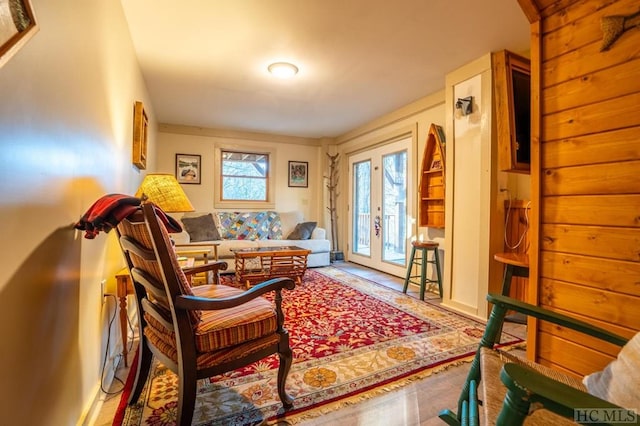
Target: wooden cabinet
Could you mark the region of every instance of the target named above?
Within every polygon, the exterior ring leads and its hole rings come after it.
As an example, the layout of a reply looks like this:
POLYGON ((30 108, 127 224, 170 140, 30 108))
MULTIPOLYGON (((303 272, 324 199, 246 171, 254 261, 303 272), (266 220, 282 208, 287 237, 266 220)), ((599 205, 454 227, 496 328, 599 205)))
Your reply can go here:
POLYGON ((444 132, 441 126, 431 124, 428 134, 422 161, 422 166, 420 170, 419 195, 419 226, 424 227, 444 228, 445 224, 445 139, 444 132))
POLYGON ((492 53, 492 64, 494 75, 495 118, 497 125, 498 153, 498 161, 501 171, 530 174, 531 120, 530 106, 531 100, 530 67, 530 60, 506 50, 492 53))

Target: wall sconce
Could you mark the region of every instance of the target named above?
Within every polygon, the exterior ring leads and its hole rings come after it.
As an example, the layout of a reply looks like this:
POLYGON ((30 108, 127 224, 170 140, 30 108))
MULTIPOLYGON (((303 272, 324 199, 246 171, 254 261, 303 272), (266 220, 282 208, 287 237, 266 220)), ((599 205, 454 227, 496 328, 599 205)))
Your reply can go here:
POLYGON ((473 96, 467 96, 469 97, 462 98, 458 98, 455 104, 455 108, 460 112, 463 117, 472 113, 473 96))

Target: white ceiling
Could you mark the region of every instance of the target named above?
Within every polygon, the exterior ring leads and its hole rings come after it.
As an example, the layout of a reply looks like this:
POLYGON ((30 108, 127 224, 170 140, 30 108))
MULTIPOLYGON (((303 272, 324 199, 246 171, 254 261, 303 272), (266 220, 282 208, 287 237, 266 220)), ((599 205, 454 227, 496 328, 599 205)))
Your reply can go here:
POLYGON ((158 119, 160 123, 271 133, 305 137, 335 137, 420 98, 443 89, 447 73, 489 52, 506 48, 515 51, 526 51, 529 47, 529 25, 516 0, 159 0, 122 0, 140 66, 158 119), (276 61, 291 61, 301 69, 295 79, 284 81, 267 74, 267 65, 276 61))

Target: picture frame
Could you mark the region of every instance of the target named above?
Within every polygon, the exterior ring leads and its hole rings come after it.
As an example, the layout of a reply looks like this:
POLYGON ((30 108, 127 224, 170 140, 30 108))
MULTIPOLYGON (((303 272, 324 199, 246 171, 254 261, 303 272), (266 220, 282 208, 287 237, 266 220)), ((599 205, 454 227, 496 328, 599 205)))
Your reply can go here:
POLYGON ((308 162, 294 161, 288 161, 288 187, 295 187, 308 188, 308 162))
POLYGON ((148 118, 142 102, 136 101, 134 105, 133 132, 132 157, 132 163, 141 170, 146 169, 147 163, 148 135, 148 118))
POLYGON ((175 175, 178 182, 182 184, 201 184, 201 155, 191 154, 181 154, 177 153, 175 163, 175 175))
POLYGON ((0 68, 31 39, 39 29, 30 0, 0 0, 0 68))

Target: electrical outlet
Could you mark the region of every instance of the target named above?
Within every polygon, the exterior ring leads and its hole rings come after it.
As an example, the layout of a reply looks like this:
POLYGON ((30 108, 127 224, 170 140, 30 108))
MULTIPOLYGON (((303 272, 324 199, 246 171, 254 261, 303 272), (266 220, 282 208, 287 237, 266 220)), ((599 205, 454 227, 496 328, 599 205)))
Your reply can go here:
POLYGON ((106 301, 106 293, 105 295, 106 288, 106 284, 107 280, 106 279, 102 279, 104 280, 101 280, 101 292, 103 303, 103 305, 106 301))

